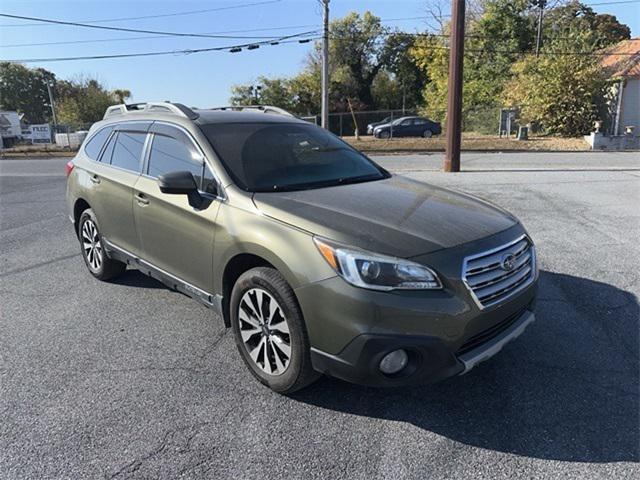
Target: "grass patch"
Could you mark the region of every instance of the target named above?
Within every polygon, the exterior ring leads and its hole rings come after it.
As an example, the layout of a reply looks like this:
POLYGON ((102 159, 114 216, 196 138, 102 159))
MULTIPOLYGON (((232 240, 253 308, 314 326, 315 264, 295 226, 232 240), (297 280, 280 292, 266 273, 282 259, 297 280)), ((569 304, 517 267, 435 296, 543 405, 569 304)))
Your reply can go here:
MULTIPOLYGON (((462 141, 462 149, 470 151, 589 151, 590 147, 583 138, 537 137, 532 137, 525 141, 518 141, 512 138, 502 138, 495 136, 472 134, 463 134, 462 141)), ((397 138, 385 140, 375 138, 371 136, 361 136, 359 140, 354 137, 343 137, 343 139, 356 148, 364 152, 381 153, 421 152, 441 152, 445 150, 446 140, 444 136, 429 139, 419 138, 397 138)))

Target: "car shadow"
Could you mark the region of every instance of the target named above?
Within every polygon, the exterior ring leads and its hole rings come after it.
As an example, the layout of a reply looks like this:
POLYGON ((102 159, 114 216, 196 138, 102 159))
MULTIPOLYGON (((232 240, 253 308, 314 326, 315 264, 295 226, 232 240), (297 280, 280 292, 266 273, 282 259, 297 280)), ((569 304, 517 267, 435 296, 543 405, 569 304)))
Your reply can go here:
POLYGON ((355 415, 410 423, 458 442, 486 449, 536 458, 576 462, 639 461, 639 338, 638 331, 639 305, 635 295, 611 285, 587 279, 544 271, 541 275, 539 299, 536 308, 537 319, 520 338, 509 344, 496 356, 465 375, 437 384, 410 388, 388 389, 366 388, 327 378, 294 395, 293 399, 320 407, 355 415))
POLYGON ((168 288, 161 282, 135 269, 127 269, 123 274, 111 280, 112 283, 125 286, 153 289, 164 289, 168 288))

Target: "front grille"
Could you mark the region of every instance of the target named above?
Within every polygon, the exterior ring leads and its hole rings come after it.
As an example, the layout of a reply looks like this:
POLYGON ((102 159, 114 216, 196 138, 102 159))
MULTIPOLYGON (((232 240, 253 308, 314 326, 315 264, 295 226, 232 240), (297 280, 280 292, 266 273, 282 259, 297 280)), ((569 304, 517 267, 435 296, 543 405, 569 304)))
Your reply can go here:
POLYGON ((531 305, 527 305, 494 326, 475 335, 469 339, 461 346, 457 352, 457 355, 461 355, 485 343, 506 330, 514 324, 524 313, 531 305))
POLYGON ((484 308, 500 304, 532 282, 535 276, 535 251, 532 243, 528 237, 524 236, 518 240, 489 251, 468 257, 464 261, 463 272, 462 276, 465 283, 480 306, 484 308))

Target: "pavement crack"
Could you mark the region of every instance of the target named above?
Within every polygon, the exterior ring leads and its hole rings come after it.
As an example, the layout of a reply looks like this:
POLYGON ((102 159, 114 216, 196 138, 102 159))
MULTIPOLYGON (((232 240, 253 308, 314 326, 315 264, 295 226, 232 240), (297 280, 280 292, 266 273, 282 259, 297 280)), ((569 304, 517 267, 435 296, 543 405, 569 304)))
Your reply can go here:
POLYGON ((214 352, 217 348, 226 335, 228 329, 224 328, 222 331, 217 334, 212 343, 206 348, 204 350, 198 357, 198 363, 203 362, 207 356, 214 352))
MULTIPOLYGON (((137 472, 146 463, 157 457, 165 454, 169 454, 173 451, 178 454, 186 454, 191 452, 191 447, 193 440, 201 431, 205 427, 212 423, 208 421, 194 424, 181 426, 169 429, 165 431, 159 443, 149 451, 121 467, 116 471, 110 474, 105 473, 105 479, 112 480, 118 478, 126 478, 137 472)), ((209 457, 198 463, 204 463, 211 457, 209 457)), ((197 464, 191 468, 197 468, 197 464)))
POLYGON ((57 297, 66 296, 70 295, 75 292, 59 292, 51 293, 29 292, 20 292, 9 290, 0 290, 0 294, 4 294, 13 295, 30 298, 38 298, 57 297))
POLYGON ((80 256, 80 253, 73 253, 75 254, 66 255, 42 262, 25 267, 19 268, 5 272, 0 273, 0 278, 15 274, 20 273, 52 264, 80 256))
POLYGON ((156 456, 161 454, 167 447, 169 440, 175 434, 175 430, 168 430, 164 435, 160 443, 150 451, 144 455, 125 465, 111 475, 105 475, 105 478, 109 480, 124 476, 128 476, 140 469, 144 462, 155 457, 156 456))

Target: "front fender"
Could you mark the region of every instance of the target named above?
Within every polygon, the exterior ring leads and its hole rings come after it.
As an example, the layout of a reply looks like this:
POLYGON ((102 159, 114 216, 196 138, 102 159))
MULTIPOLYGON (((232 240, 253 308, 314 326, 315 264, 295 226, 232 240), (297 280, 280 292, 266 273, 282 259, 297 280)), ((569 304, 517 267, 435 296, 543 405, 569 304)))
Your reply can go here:
POLYGON ((272 265, 282 274, 293 289, 298 287, 330 278, 336 275, 335 271, 327 264, 318 251, 310 233, 261 214, 258 209, 245 209, 223 204, 217 217, 214 253, 214 293, 223 294, 223 279, 225 268, 229 261, 236 256, 244 253, 258 256, 272 265))

